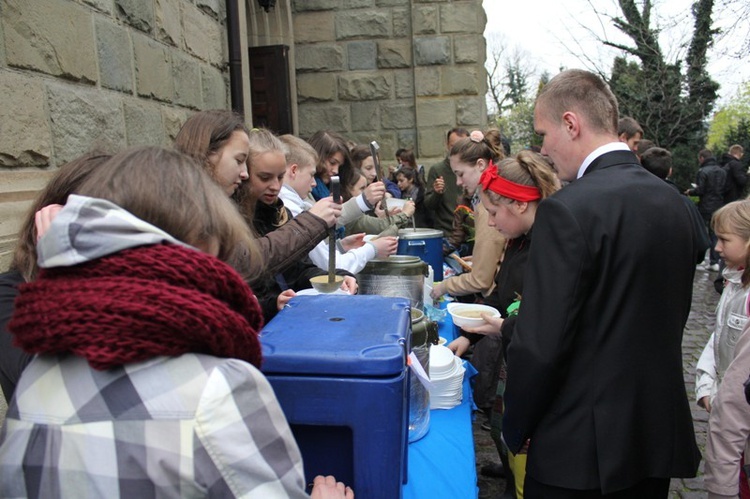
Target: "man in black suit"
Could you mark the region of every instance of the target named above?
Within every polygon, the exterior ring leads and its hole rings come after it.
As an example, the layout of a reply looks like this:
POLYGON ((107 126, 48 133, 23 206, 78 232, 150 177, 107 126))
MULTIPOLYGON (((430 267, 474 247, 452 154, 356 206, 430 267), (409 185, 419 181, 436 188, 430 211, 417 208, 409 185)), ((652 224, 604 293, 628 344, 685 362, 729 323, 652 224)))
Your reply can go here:
POLYGON ((614 95, 598 76, 582 70, 567 70, 552 79, 541 91, 535 106, 535 129, 543 138, 542 153, 552 158, 561 178, 571 183, 539 205, 534 228, 534 243, 527 268, 519 317, 508 353, 508 373, 503 436, 514 455, 529 443, 524 494, 527 498, 577 498, 601 497, 634 498, 667 497, 670 477, 694 477, 700 460, 683 378, 681 340, 691 303, 695 245, 688 213, 675 190, 639 166, 637 158, 617 137, 618 109, 614 95))

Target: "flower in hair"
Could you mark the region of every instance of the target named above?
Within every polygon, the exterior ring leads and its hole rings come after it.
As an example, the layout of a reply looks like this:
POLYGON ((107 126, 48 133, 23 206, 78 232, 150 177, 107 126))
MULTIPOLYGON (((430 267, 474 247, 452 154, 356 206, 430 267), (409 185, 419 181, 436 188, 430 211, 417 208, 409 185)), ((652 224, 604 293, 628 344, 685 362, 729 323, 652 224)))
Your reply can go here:
POLYGON ((484 139, 484 135, 482 131, 479 130, 475 130, 471 132, 469 136, 470 140, 476 143, 480 143, 484 139))

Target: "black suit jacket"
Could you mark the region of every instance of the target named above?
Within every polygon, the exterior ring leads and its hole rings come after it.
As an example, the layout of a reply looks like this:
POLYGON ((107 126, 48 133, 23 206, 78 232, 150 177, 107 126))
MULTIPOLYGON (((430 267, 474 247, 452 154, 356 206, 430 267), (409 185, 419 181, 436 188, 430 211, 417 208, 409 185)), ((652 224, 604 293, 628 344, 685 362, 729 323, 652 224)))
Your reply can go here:
POLYGON ((700 460, 683 378, 681 339, 691 304, 695 248, 687 211, 677 191, 639 166, 632 152, 616 151, 598 157, 583 176, 540 204, 534 226, 534 242, 526 272, 523 297, 514 337, 509 347, 503 435, 514 454, 530 438, 527 473, 541 483, 571 489, 601 489, 605 494, 627 488, 647 477, 694 477, 700 460))

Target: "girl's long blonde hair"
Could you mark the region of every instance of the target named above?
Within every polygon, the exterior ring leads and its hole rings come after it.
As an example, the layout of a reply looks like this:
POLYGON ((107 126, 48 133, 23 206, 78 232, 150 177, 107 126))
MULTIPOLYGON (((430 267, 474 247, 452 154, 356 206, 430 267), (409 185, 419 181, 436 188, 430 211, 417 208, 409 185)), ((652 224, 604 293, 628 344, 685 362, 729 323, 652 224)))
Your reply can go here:
MULTIPOLYGON (((289 153, 289 148, 274 133, 267 129, 263 128, 255 128, 250 131, 249 135, 250 149, 247 161, 248 172, 250 173, 250 179, 242 184, 233 196, 240 208, 240 212, 248 224, 252 227, 257 200, 250 194, 253 178, 253 164, 257 157, 265 153, 272 152, 280 152, 286 158, 289 153)), ((274 225, 278 227, 282 226, 290 219, 287 210, 282 210, 279 214, 279 219, 275 221, 274 225)))
POLYGON ((711 227, 715 233, 733 234, 738 236, 745 241, 745 256, 744 269, 741 278, 743 287, 750 285, 750 200, 745 199, 732 202, 725 205, 714 213, 711 220, 711 227))

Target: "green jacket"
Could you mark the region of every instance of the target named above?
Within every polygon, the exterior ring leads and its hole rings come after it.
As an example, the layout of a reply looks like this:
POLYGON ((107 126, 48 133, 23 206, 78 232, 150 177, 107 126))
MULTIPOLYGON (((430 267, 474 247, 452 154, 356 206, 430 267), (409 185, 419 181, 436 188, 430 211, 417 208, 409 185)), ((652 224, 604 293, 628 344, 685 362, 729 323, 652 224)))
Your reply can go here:
POLYGON ((456 177, 450 166, 449 159, 446 157, 442 162, 434 165, 429 170, 424 200, 424 206, 432 218, 432 225, 435 229, 442 230, 445 235, 450 234, 453 226, 453 215, 461 190, 456 184, 456 177), (433 189, 433 184, 436 179, 442 176, 445 184, 445 188, 442 194, 436 193, 433 189))

